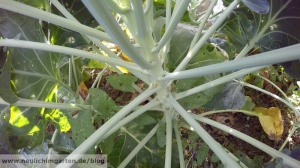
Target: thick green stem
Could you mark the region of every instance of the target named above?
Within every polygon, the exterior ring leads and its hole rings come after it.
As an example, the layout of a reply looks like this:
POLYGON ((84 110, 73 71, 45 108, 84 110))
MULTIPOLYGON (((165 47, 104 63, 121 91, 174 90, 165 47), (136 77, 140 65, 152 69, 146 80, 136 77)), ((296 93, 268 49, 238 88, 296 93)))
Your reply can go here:
MULTIPOLYGON (((123 118, 127 115, 136 107, 150 96, 162 88, 158 87, 155 87, 157 88, 150 88, 137 97, 127 105, 123 108, 111 118, 103 125, 89 137, 79 146, 65 159, 73 159, 77 161, 78 160, 83 156, 85 152, 98 142, 99 138, 100 139, 115 125, 123 118), (77 155, 71 155, 73 154, 79 154, 77 155)), ((72 163, 62 163, 57 166, 57 168, 65 168, 70 167, 74 164, 72 163)))
POLYGON ((110 1, 106 1, 107 6, 112 10, 117 13, 122 14, 124 14, 130 11, 131 9, 130 7, 126 6, 127 7, 122 7, 117 4, 117 3, 112 0, 108 0, 110 1))
POLYGON ((19 99, 16 103, 12 104, 10 104, 6 102, 1 98, 0 99, 0 105, 12 105, 24 107, 30 107, 45 108, 58 109, 62 109, 75 110, 89 109, 93 108, 89 105, 69 104, 65 103, 43 102, 45 101, 32 100, 20 98, 19 99))
POLYGON ((118 24, 115 19, 112 15, 110 11, 107 10, 107 7, 105 1, 82 1, 87 8, 98 22, 105 30, 120 48, 127 54, 130 59, 141 67, 147 69, 149 69, 153 66, 148 62, 138 53, 129 40, 125 35, 118 24))
POLYGON ((226 167, 232 167, 236 168, 240 167, 238 163, 232 158, 231 158, 218 142, 217 142, 202 128, 198 122, 194 120, 192 116, 184 109, 183 108, 173 97, 169 97, 165 100, 187 121, 187 123, 191 125, 197 133, 203 140, 215 153, 226 167))
POLYGON ((54 24, 67 28, 71 30, 95 37, 106 41, 112 42, 112 40, 107 34, 87 26, 78 23, 62 17, 56 15, 24 4, 9 0, 0 0, 0 8, 4 9, 28 16, 48 22, 54 24))
POLYGON ((102 55, 96 54, 91 53, 86 51, 60 46, 55 45, 51 45, 43 43, 34 42, 18 40, 6 39, 2 39, 4 40, 0 40, 0 46, 14 47, 23 48, 27 48, 41 50, 55 52, 62 53, 70 55, 74 55, 79 56, 83 58, 86 58, 103 62, 109 63, 109 64, 121 66, 136 71, 144 72, 145 71, 139 68, 139 67, 132 63, 126 62, 125 61, 114 58, 106 57, 102 55))
POLYGON ((300 162, 295 159, 292 158, 285 154, 280 152, 269 146, 249 136, 223 124, 217 122, 201 116, 199 116, 195 114, 190 113, 191 116, 198 121, 206 123, 210 125, 226 132, 241 139, 246 142, 260 149, 275 158, 279 157, 283 159, 284 164, 288 165, 292 167, 299 167, 300 163, 300 162))
POLYGON ((118 167, 119 168, 124 168, 133 158, 133 157, 137 155, 138 153, 146 144, 155 134, 156 133, 159 126, 159 124, 157 124, 145 137, 132 151, 123 161, 118 167))
POLYGON ((228 72, 242 69, 256 67, 261 66, 265 66, 288 61, 298 60, 300 57, 298 49, 299 49, 300 45, 300 44, 296 44, 291 46, 271 51, 265 53, 261 53, 253 56, 234 60, 215 64, 202 67, 179 72, 168 73, 165 77, 162 77, 158 80, 175 80, 188 78, 204 76, 208 75, 213 74, 228 72))

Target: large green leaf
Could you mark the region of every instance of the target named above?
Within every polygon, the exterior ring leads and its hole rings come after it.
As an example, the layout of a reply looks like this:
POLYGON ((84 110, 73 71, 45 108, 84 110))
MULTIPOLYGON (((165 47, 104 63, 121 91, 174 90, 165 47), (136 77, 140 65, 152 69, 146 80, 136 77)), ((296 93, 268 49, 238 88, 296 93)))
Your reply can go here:
MULTIPOLYGON (((298 31, 300 27, 300 16, 299 12, 300 6, 296 1, 290 0, 288 1, 284 0, 272 1, 268 1, 263 3, 262 7, 268 3, 270 4, 270 12, 266 13, 262 12, 255 13, 243 5, 240 5, 223 25, 218 32, 224 33, 231 43, 237 46, 237 53, 241 51, 247 43, 251 41, 255 41, 260 48, 262 52, 276 49, 288 46, 299 43, 300 39, 300 35, 298 31), (286 3, 288 5, 285 7, 286 3), (276 18, 272 17, 276 16, 276 18)), ((300 65, 299 61, 293 61, 281 64, 285 67, 286 72, 295 78, 300 78, 300 65)), ((243 2, 249 3, 256 4, 262 0, 258 0, 252 1, 244 0, 243 2)))
MULTIPOLYGON (((300 4, 295 1, 290 1, 286 8, 281 11, 275 21, 271 23, 270 27, 267 31, 266 34, 258 43, 263 51, 267 51, 284 47, 300 43, 300 34, 297 32, 300 28, 300 14, 299 12, 300 8, 300 4)), ((280 64, 285 68, 285 70, 291 77, 296 78, 300 78, 300 62, 298 60, 280 64)), ((283 0, 278 1, 272 3, 272 11, 271 16, 274 15, 277 11, 281 10, 282 6, 287 2, 283 0)))
MULTIPOLYGON (((11 76, 12 89, 17 96, 22 98, 45 101, 56 101, 56 91, 58 86, 62 86, 68 88, 61 80, 62 73, 58 73, 60 72, 57 66, 60 60, 61 56, 60 54, 43 51, 19 48, 8 48, 7 57, 10 57, 12 65, 11 76)), ((32 147, 43 141, 43 137, 45 125, 43 118, 48 114, 52 114, 53 109, 47 109, 11 106, 10 126, 8 128, 9 137, 13 147, 16 149, 24 147, 28 145, 32 147)), ((39 23, 39 20, 11 12, 0 9, 0 35, 2 38, 15 39, 47 43, 44 33, 39 23)), ((4 79, 1 79, 1 82, 7 82, 8 78, 4 79)), ((7 92, 11 86, 7 86, 7 92)), ((54 119, 53 123, 57 123, 54 119)), ((72 90, 66 89, 70 92, 72 90)), ((51 116, 49 119, 52 120, 51 116)))

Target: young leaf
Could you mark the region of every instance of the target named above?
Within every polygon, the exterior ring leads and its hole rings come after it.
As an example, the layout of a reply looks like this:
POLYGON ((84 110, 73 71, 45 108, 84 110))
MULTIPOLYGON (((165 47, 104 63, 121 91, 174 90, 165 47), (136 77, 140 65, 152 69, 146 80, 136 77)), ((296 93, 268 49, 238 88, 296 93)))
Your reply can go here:
POLYGON ((126 74, 122 74, 118 75, 113 75, 109 76, 106 78, 108 83, 112 85, 112 87, 118 90, 126 92, 132 92, 134 91, 134 87, 133 89, 132 84, 138 80, 138 78, 137 77, 126 74))
POLYGON ((93 106, 99 113, 101 119, 106 119, 110 117, 114 114, 117 107, 114 101, 102 90, 95 88, 90 88, 89 91, 90 96, 88 100, 87 100, 89 104, 93 105, 93 106))
POLYGON ((243 4, 253 11, 259 14, 261 14, 268 13, 270 8, 270 5, 267 0, 242 0, 243 4))
POLYGON ((78 111, 76 118, 70 117, 68 119, 71 125, 72 133, 72 138, 74 141, 76 146, 78 146, 90 136, 94 131, 95 130, 93 125, 91 111, 85 110, 81 110, 83 111, 78 111))

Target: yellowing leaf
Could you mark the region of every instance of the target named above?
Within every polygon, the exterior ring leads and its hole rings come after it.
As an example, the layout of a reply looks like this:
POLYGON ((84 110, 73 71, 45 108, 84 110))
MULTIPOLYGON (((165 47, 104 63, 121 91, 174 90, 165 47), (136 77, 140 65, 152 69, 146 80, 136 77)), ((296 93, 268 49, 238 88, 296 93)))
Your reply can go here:
POLYGON ((280 140, 284 130, 283 125, 281 113, 280 109, 273 107, 269 108, 269 109, 261 107, 255 107, 254 110, 257 114, 258 113, 259 120, 266 134, 268 135, 269 139, 278 141, 279 140, 280 140))

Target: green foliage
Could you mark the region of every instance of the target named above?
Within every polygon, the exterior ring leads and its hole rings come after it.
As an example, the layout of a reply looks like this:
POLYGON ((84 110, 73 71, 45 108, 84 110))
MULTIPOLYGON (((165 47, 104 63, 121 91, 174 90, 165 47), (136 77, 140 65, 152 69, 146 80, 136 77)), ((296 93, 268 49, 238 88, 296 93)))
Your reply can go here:
MULTIPOLYGON (((193 88, 212 82, 209 88, 199 92, 195 92, 178 100, 179 104, 186 110, 198 108, 213 109, 240 109, 252 112, 254 105, 250 97, 246 97, 243 92, 243 86, 234 81, 221 83, 214 82, 231 73, 219 73, 192 78, 176 80, 164 80, 170 73, 174 74, 182 72, 172 73, 182 62, 186 58, 191 56, 191 42, 196 35, 198 39, 205 38, 204 42, 193 55, 184 70, 189 70, 233 60, 237 54, 244 56, 254 47, 263 52, 299 43, 299 23, 298 4, 293 0, 277 17, 277 12, 281 10, 285 1, 244 0, 232 11, 227 11, 228 17, 217 31, 209 24, 219 23, 218 19, 220 15, 211 17, 199 36, 195 33, 196 29, 194 24, 200 21, 208 6, 201 1, 192 0, 188 9, 175 8, 175 2, 183 3, 188 1, 171 1, 171 7, 172 15, 168 29, 165 24, 166 0, 155 0, 153 6, 144 1, 142 5, 136 1, 93 1, 102 4, 101 8, 108 9, 105 16, 99 16, 99 10, 90 10, 89 1, 71 0, 58 0, 62 5, 79 23, 100 30, 101 26, 93 19, 96 18, 113 38, 122 52, 129 52, 128 56, 129 60, 146 66, 137 67, 135 63, 124 62, 129 68, 130 73, 107 76, 106 80, 114 89, 125 92, 135 97, 136 91, 131 85, 140 79, 143 83, 151 88, 142 94, 143 100, 136 99, 123 107, 119 107, 111 97, 109 92, 96 88, 82 91, 79 84, 87 79, 84 68, 103 68, 107 63, 96 60, 98 55, 93 54, 97 48, 102 53, 103 46, 93 46, 92 51, 90 46, 95 45, 88 39, 90 35, 83 25, 77 32, 31 17, 0 9, 0 40, 12 39, 37 42, 52 45, 64 46, 63 51, 52 52, 41 50, 14 47, 1 47, 0 60, 6 60, 0 63, 0 100, 4 100, 0 106, 0 133, 2 137, 0 141, 0 153, 13 153, 22 148, 33 148, 45 142, 46 126, 50 124, 55 126, 54 138, 49 145, 57 152, 70 153, 79 146, 83 149, 88 146, 87 150, 81 152, 95 153, 94 145, 100 148, 100 152, 108 155, 110 165, 116 167, 123 162, 141 141, 158 125, 156 132, 144 146, 135 155, 126 167, 160 167, 165 164, 165 157, 172 155, 171 167, 179 167, 179 154, 174 136, 170 140, 166 135, 166 125, 163 116, 169 112, 173 119, 183 120, 176 112, 181 112, 175 105, 169 102, 171 97, 177 97, 177 93, 188 92, 193 88), (130 121, 111 134, 101 134, 103 140, 97 144, 86 144, 89 137, 98 129, 104 129, 113 127, 129 118, 130 121), (151 51, 165 34, 165 29, 174 30, 173 35, 167 38, 167 45, 159 51, 151 51), (80 55, 64 55, 71 48, 81 49, 95 59, 82 59, 80 55), (126 35, 117 27, 119 23, 127 26, 126 35), (143 97, 152 88, 159 89, 154 94, 143 97), (181 19, 172 17, 179 11, 184 14, 181 19), (167 142, 172 142, 172 151, 166 151, 167 142), (24 104, 17 104, 26 100, 36 107, 24 104), (177 20, 186 23, 177 25, 177 20), (87 99, 79 94, 88 94, 87 99), (106 18, 117 18, 116 22, 106 18), (154 107, 148 108, 152 103, 156 103, 154 107), (134 38, 126 39, 127 35, 134 38), (142 9, 137 7, 146 7, 142 9)), ((187 137, 181 136, 184 149, 195 150, 195 160, 192 164, 199 165, 204 163, 205 159, 209 158, 214 165, 224 166, 219 162, 225 158, 218 158, 218 153, 210 155, 210 148, 219 143, 207 141, 204 137, 199 147, 199 129, 192 127, 197 131, 188 132, 187 137)), ((37 1, 19 0, 29 5, 65 17, 59 9, 45 1, 37 1)), ((258 157, 251 159, 239 150, 234 153, 247 167, 253 167, 257 164, 262 165, 262 158, 258 157)), ((299 77, 299 60, 281 64, 292 77, 299 77)), ((249 74, 244 81, 250 81, 257 86, 263 86, 262 80, 249 74)), ((280 82, 287 79, 281 72, 273 75, 280 82)), ((283 160, 277 159, 271 166, 283 166, 283 160)), ((114 51, 103 54, 109 57, 114 57, 114 51)), ((225 7, 230 4, 232 0, 224 0, 225 7)), ((187 124, 195 120, 188 115, 187 124)), ((3 0, 3 6, 14 1, 3 0)), ((290 92, 295 91, 295 86, 290 85, 290 92)), ((291 157, 296 153, 291 151, 291 157)))
POLYGON ((114 88, 121 91, 128 92, 133 92, 135 89, 131 85, 139 79, 137 77, 126 74, 121 74, 119 75, 113 75, 109 76, 106 78, 108 83, 114 87, 112 88, 114 88))

